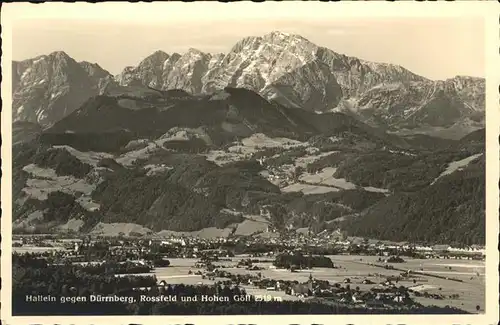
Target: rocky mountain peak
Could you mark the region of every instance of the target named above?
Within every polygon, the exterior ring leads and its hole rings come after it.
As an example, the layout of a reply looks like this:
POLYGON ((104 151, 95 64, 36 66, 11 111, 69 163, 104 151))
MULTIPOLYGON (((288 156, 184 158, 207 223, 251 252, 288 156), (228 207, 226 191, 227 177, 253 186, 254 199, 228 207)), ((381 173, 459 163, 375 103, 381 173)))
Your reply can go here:
POLYGON ((157 50, 154 52, 148 57, 151 57, 166 58, 170 55, 169 54, 161 50, 157 50))
POLYGON ((140 62, 138 66, 140 67, 143 66, 157 66, 162 64, 169 58, 169 54, 165 53, 164 51, 158 50, 153 53, 140 62))
MULTIPOLYGON (((169 54, 159 49, 144 59, 136 67, 126 67, 115 79, 120 86, 148 86, 162 90, 177 89, 193 94, 213 93, 226 87, 247 88, 283 105, 319 112, 335 111, 348 113, 376 126, 400 128, 415 127, 437 119, 433 126, 446 126, 473 116, 474 121, 484 120, 478 113, 484 113, 484 79, 464 76, 459 76, 443 81, 432 81, 395 64, 372 62, 338 53, 315 44, 301 36, 278 31, 273 31, 265 35, 245 37, 236 43, 227 53, 211 54, 192 48, 183 53, 169 54)), ((14 64, 13 84, 25 86, 33 90, 41 88, 50 78, 51 92, 46 97, 57 98, 57 88, 64 93, 68 85, 102 90, 102 85, 113 84, 108 73, 98 65, 86 62, 77 63, 64 52, 60 51, 14 64)), ((26 96, 18 92, 18 97, 26 96)))
POLYGON ((110 74, 98 65, 87 62, 78 63, 63 51, 58 51, 19 62, 13 60, 13 120, 37 123, 43 127, 47 127, 74 111, 90 97, 99 94, 99 85, 102 79, 110 78, 110 74))
POLYGON ((279 52, 288 51, 294 51, 294 53, 297 57, 302 56, 302 62, 308 57, 310 59, 316 50, 318 46, 301 36, 277 31, 275 31, 263 36, 257 36, 247 37, 236 43, 230 52, 236 54, 243 53, 244 55, 251 56, 253 51, 258 56, 264 57, 268 59, 272 59, 271 56, 278 58, 281 53, 279 52), (304 57, 305 53, 309 54, 304 57))
POLYGON ((456 88, 461 90, 467 88, 485 87, 485 80, 486 79, 482 78, 467 76, 456 76, 454 77, 446 80, 445 82, 450 83, 452 83, 456 88))
POLYGON ((89 76, 96 78, 108 78, 110 75, 110 73, 104 69, 98 64, 85 61, 81 61, 83 62, 79 62, 80 66, 84 69, 85 69, 89 76))
POLYGON ((313 44, 310 41, 303 37, 297 34, 293 34, 280 31, 273 31, 261 37, 264 41, 269 42, 276 44, 300 42, 313 44))
POLYGON ((62 51, 54 51, 48 55, 49 57, 54 58, 60 60, 72 60, 72 59, 66 52, 62 51))
POLYGON ((171 70, 173 65, 183 56, 178 53, 174 53, 168 57, 163 63, 162 65, 162 69, 165 73, 165 71, 169 71, 171 70))
POLYGON ((210 54, 207 54, 195 48, 189 48, 185 54, 183 55, 186 56, 204 56, 209 55, 210 57, 210 54))

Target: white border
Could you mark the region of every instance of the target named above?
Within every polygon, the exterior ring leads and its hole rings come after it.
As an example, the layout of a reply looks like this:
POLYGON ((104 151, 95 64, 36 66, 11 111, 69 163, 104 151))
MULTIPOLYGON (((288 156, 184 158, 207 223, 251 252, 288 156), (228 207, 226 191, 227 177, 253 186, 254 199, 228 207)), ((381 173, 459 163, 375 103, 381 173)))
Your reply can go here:
POLYGON ((3 77, 2 88, 3 109, 1 116, 2 144, 2 172, 4 176, 1 181, 2 233, 1 273, 2 277, 1 307, 1 320, 7 324, 131 324, 152 324, 160 322, 170 324, 300 324, 348 324, 478 324, 482 325, 497 324, 499 319, 498 267, 499 199, 499 152, 498 141, 500 113, 499 105, 500 63, 500 26, 498 5, 496 1, 474 2, 449 2, 343 2, 333 3, 311 2, 252 3, 248 2, 224 3, 209 2, 187 3, 101 3, 97 4, 81 3, 45 3, 41 4, 15 3, 3 4, 1 14, 3 47, 2 66, 3 77), (239 17, 274 18, 308 17, 312 19, 325 18, 426 18, 477 16, 485 18, 486 88, 486 117, 487 161, 486 230, 487 253, 486 266, 486 314, 480 315, 331 315, 215 316, 116 316, 94 317, 81 316, 39 317, 11 317, 11 308, 11 201, 12 175, 11 157, 12 133, 11 122, 11 54, 12 44, 11 29, 13 20, 24 19, 85 19, 145 23, 168 19, 182 20, 182 16, 176 13, 180 7, 190 6, 190 16, 205 19, 215 19, 231 17, 237 21, 239 17))

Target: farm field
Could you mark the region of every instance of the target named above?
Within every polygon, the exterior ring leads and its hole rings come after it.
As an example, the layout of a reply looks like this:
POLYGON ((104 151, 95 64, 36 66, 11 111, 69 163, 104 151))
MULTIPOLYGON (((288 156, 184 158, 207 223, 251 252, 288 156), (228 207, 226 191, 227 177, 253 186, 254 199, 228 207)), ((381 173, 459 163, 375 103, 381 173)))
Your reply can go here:
POLYGON ((20 253, 18 254, 31 253, 41 253, 55 251, 62 251, 66 250, 65 248, 61 246, 51 247, 45 247, 27 246, 23 246, 21 247, 13 247, 13 252, 20 253))
MULTIPOLYGON (((416 297, 415 300, 425 305, 450 306, 454 306, 465 310, 469 312, 476 312, 476 306, 484 307, 485 303, 485 261, 442 259, 405 259, 405 263, 400 263, 392 264, 395 268, 406 269, 417 271, 421 269, 426 273, 462 280, 464 282, 459 282, 426 276, 416 275, 417 284, 413 284, 413 278, 409 281, 400 281, 399 284, 410 288, 414 287, 421 292, 425 291, 431 294, 439 294, 448 296, 457 293, 460 297, 454 300, 448 299, 439 300, 422 297, 416 297)), ((365 264, 368 263, 375 263, 379 257, 371 256, 330 256, 333 262, 341 266, 344 266, 352 272, 364 275, 377 273, 385 276, 401 274, 401 272, 392 270, 387 270, 365 264)), ((376 277, 366 277, 377 283, 376 277)), ((355 284, 363 290, 367 286, 355 284)))
MULTIPOLYGON (((214 265, 223 267, 225 271, 235 274, 261 273, 263 278, 279 280, 306 282, 311 274, 313 278, 320 280, 326 280, 332 283, 343 283, 345 279, 349 278, 351 288, 359 287, 362 291, 369 290, 385 281, 387 277, 400 275, 404 269, 461 280, 460 282, 429 276, 416 274, 411 278, 399 281, 396 285, 402 285, 422 293, 439 294, 448 297, 454 294, 459 294, 459 299, 451 299, 447 298, 440 300, 423 297, 414 297, 416 301, 425 305, 452 306, 475 313, 477 304, 484 309, 485 301, 485 261, 442 259, 413 259, 405 258, 405 263, 395 263, 391 265, 400 270, 392 270, 370 265, 370 263, 381 264, 376 256, 338 255, 328 256, 335 263, 336 269, 318 268, 293 272, 282 269, 275 269, 270 262, 254 263, 254 265, 264 268, 258 271, 252 271, 236 267, 237 262, 248 257, 248 255, 241 255, 232 258, 228 261, 215 262, 214 265), (374 284, 362 284, 365 279, 370 280, 374 284)), ((170 258, 171 266, 164 268, 156 268, 153 272, 142 275, 155 275, 159 282, 163 280, 170 284, 211 284, 222 279, 209 280, 208 278, 203 279, 200 275, 188 274, 190 270, 194 273, 198 270, 195 266, 198 259, 192 258, 170 258)), ((251 286, 244 285, 247 293, 255 295, 268 295, 285 300, 294 300, 298 298, 286 294, 282 291, 268 291, 251 286)), ((21 247, 13 247, 13 251, 20 253, 33 252, 39 253, 45 251, 64 250, 64 247, 46 247, 25 246, 21 247)))
MULTIPOLYGON (((419 271, 422 267, 425 272, 458 279, 465 282, 460 282, 419 275, 407 280, 399 281, 397 285, 403 285, 419 291, 444 295, 459 294, 459 299, 447 299, 439 300, 421 297, 414 298, 423 305, 454 306, 470 312, 476 312, 476 305, 484 306, 485 300, 485 293, 484 262, 479 261, 426 259, 428 260, 409 259, 404 263, 392 264, 397 268, 419 271), (412 283, 414 278, 417 283, 412 283)), ((402 271, 384 269, 366 264, 376 262, 378 258, 373 256, 329 256, 338 268, 334 269, 322 268, 315 268, 311 270, 303 270, 296 272, 290 272, 286 270, 270 268, 271 263, 253 263, 264 270, 252 271, 235 267, 236 263, 247 256, 239 256, 232 258, 232 262, 225 261, 213 263, 217 265, 224 266, 224 270, 234 274, 261 273, 263 278, 304 282, 308 280, 310 275, 319 280, 327 280, 332 283, 343 282, 346 278, 350 278, 350 284, 352 288, 358 287, 362 290, 368 290, 382 282, 389 276, 398 276, 402 271), (364 279, 368 279, 375 284, 362 284, 364 279)), ((210 284, 214 282, 195 275, 188 275, 189 270, 195 272, 196 259, 170 259, 172 265, 167 268, 157 268, 154 272, 159 281, 164 280, 168 283, 175 284, 181 283, 188 284, 210 284)), ((280 297, 284 300, 292 300, 298 298, 279 292, 271 292, 253 287, 244 286, 248 293, 259 295, 271 295, 275 297, 280 297)))

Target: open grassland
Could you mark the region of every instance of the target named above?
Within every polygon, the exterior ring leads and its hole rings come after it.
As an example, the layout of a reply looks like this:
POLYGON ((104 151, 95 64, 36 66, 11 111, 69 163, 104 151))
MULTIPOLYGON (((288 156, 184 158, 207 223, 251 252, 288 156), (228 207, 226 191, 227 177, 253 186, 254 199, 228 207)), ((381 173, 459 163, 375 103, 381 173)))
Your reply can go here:
MULTIPOLYGON (((403 285, 410 288, 414 287, 416 291, 424 292, 425 291, 430 294, 439 294, 448 297, 454 294, 459 294, 459 299, 447 299, 439 300, 422 297, 416 297, 415 300, 425 305, 452 306, 460 308, 470 312, 476 312, 476 304, 484 309, 485 301, 485 264, 483 261, 461 260, 437 259, 405 259, 406 263, 400 263, 392 264, 395 268, 416 271, 461 280, 460 282, 427 276, 419 275, 404 281, 399 281, 398 285, 403 285), (417 284, 412 283, 414 278, 417 284)), ((385 277, 392 275, 399 275, 401 271, 389 270, 369 265, 366 263, 377 263, 378 257, 368 256, 329 256, 335 264, 347 269, 346 272, 353 273, 362 280, 366 277, 376 283, 380 282, 385 278, 369 276, 371 274, 379 274, 385 277)), ((358 284, 358 279, 351 279, 354 287, 359 286, 361 290, 369 289, 366 285, 358 284)))

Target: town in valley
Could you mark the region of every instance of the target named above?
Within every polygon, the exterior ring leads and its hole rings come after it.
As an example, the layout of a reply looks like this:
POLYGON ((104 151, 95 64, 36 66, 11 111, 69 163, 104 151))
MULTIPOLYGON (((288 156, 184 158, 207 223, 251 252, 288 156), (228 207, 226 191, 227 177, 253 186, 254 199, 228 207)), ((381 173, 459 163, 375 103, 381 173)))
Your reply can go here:
MULTIPOLYGON (((184 237, 157 238, 153 236, 135 237, 93 237, 70 238, 58 235, 15 235, 14 240, 14 259, 31 259, 44 258, 49 265, 70 265, 78 269, 91 269, 111 271, 117 279, 130 276, 142 278, 144 283, 130 290, 137 291, 137 299, 129 299, 125 296, 113 300, 120 303, 171 303, 179 301, 197 303, 241 303, 297 301, 301 302, 316 301, 326 304, 341 305, 354 310, 359 307, 380 310, 400 310, 423 309, 427 306, 453 307, 470 312, 479 312, 484 304, 484 297, 478 289, 485 281, 485 247, 454 248, 447 245, 429 246, 352 238, 325 233, 312 237, 305 234, 289 234, 284 237, 208 238, 184 237), (186 286, 205 288, 215 288, 212 295, 201 294, 185 295, 179 291, 186 286)), ((107 302, 106 298, 96 298, 83 288, 74 285, 66 288, 68 297, 62 299, 61 303, 107 302)), ((30 296, 28 302, 47 301, 51 300, 30 296)), ((119 286, 113 295, 120 295, 119 286)))

